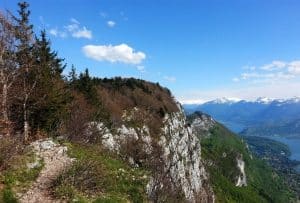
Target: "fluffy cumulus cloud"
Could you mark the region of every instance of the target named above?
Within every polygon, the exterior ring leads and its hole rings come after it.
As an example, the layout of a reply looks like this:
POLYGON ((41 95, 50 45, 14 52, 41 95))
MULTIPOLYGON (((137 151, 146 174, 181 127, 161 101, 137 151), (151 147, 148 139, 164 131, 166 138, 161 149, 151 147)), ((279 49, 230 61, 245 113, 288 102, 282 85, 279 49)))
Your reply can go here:
POLYGON ((247 71, 242 73, 238 77, 234 77, 232 80, 235 82, 248 81, 252 83, 271 83, 281 81, 285 81, 297 78, 300 78, 300 61, 295 60, 297 61, 292 61, 288 62, 284 61, 273 61, 270 63, 259 67, 251 66, 251 68, 242 68, 242 69, 247 71))
POLYGON ((111 28, 113 28, 116 24, 117 23, 111 20, 110 20, 108 21, 107 22, 107 26, 111 28))
POLYGON ((81 26, 79 21, 73 18, 71 18, 70 21, 71 23, 64 27, 70 33, 72 37, 77 38, 82 38, 91 39, 92 37, 92 31, 87 29, 85 26, 81 26))
POLYGON ((92 31, 87 29, 85 26, 81 26, 79 21, 73 18, 70 19, 70 24, 67 25, 63 27, 64 28, 60 30, 56 28, 53 28, 49 30, 49 33, 54 36, 63 38, 68 36, 69 35, 75 38, 82 38, 91 39, 92 37, 92 31))
POLYGON ((146 58, 146 54, 140 51, 136 51, 131 47, 126 44, 122 44, 113 46, 114 45, 87 45, 82 48, 83 51, 86 56, 86 57, 99 61, 108 61, 112 63, 119 62, 119 63, 134 64, 139 64, 146 58))

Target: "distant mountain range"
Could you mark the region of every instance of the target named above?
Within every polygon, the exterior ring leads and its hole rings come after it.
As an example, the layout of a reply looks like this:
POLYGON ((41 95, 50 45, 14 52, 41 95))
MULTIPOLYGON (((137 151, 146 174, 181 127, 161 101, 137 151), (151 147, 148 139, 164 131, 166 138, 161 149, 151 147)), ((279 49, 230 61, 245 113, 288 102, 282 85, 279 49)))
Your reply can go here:
POLYGON ((201 111, 211 115, 217 120, 235 132, 244 134, 245 135, 268 136, 300 136, 300 97, 296 97, 288 99, 273 99, 261 97, 253 101, 224 98, 214 100, 201 104, 183 104, 184 108, 187 114, 189 114, 195 111, 201 111))

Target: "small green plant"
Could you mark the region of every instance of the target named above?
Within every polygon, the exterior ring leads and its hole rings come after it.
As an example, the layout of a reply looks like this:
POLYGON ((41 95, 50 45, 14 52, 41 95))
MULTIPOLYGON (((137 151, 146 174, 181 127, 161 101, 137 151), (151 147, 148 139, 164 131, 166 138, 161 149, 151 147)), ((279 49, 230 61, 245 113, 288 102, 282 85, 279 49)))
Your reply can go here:
POLYGON ((18 202, 17 198, 16 198, 14 193, 11 188, 7 187, 8 188, 4 188, 0 193, 0 202, 7 203, 18 203, 18 202))
POLYGON ((4 188, 0 196, 0 202, 17 202, 17 200, 15 196, 14 191, 19 191, 21 192, 26 190, 30 185, 38 176, 40 172, 43 167, 43 161, 37 158, 31 151, 32 150, 27 150, 22 154, 17 155, 19 156, 15 156, 13 160, 11 160, 10 166, 4 171, 2 173, 1 178, 1 182, 3 182, 4 186, 4 188), (27 166, 31 163, 36 163, 34 167, 29 167, 27 166))

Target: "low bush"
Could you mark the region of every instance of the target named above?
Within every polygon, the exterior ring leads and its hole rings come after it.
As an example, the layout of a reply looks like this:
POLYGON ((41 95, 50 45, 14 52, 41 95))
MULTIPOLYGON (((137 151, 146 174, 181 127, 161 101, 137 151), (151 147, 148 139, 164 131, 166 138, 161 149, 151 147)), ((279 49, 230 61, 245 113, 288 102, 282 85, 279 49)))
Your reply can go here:
POLYGON ((23 151, 23 146, 22 142, 21 142, 16 139, 9 137, 3 137, 1 138, 0 139, 0 172, 8 168, 11 161, 13 159, 19 154, 23 151))
POLYGON ((61 174, 53 183, 53 191, 56 196, 67 200, 80 199, 84 202, 85 199, 88 202, 144 202, 146 199, 146 191, 145 193, 146 185, 148 180, 146 175, 148 173, 142 169, 134 169, 130 167, 124 162, 116 157, 109 155, 98 146, 94 145, 89 145, 85 146, 77 144, 68 144, 69 150, 69 156, 76 158, 74 165, 69 169, 61 174))

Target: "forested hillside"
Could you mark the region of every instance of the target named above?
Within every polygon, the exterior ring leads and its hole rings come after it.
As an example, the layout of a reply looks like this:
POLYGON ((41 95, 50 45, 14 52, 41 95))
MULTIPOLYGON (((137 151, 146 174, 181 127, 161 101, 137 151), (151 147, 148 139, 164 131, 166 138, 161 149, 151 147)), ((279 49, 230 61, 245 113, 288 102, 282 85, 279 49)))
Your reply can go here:
POLYGON ((286 183, 283 183, 282 177, 278 176, 275 171, 262 160, 255 156, 250 150, 247 145, 242 139, 214 120, 208 115, 201 112, 196 112, 187 117, 197 135, 201 141, 202 157, 205 161, 205 165, 210 175, 210 180, 216 195, 216 202, 284 202, 295 201, 295 194, 287 188, 286 183), (205 129, 201 126, 204 124, 210 127, 205 129))

